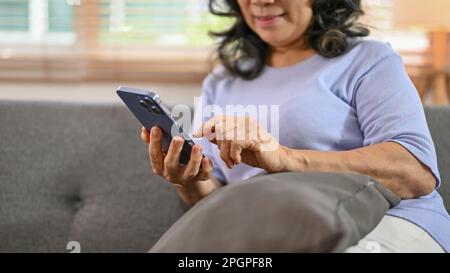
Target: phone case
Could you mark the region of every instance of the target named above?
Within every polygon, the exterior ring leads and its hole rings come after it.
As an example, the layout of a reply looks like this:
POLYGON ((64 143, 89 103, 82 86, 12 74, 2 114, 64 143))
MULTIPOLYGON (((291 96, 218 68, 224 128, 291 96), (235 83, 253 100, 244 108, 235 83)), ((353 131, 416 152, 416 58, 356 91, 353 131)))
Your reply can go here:
POLYGON ((154 126, 158 126, 163 132, 163 140, 162 147, 164 152, 167 152, 171 141, 174 135, 172 137, 172 129, 181 137, 185 140, 180 157, 180 164, 187 164, 189 161, 192 148, 195 144, 188 134, 185 133, 182 128, 175 120, 172 116, 169 110, 162 102, 158 95, 150 91, 121 86, 117 89, 117 93, 129 109, 145 128, 149 130, 154 126))

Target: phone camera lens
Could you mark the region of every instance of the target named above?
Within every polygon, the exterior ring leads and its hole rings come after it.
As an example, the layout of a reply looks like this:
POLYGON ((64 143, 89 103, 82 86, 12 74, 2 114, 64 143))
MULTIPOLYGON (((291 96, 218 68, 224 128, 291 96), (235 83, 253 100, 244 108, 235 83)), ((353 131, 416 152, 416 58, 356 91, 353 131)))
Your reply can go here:
POLYGON ((145 98, 140 100, 139 103, 141 106, 150 112, 153 112, 155 114, 161 114, 161 112, 158 108, 149 98, 145 97, 145 98))
POLYGON ((151 106, 151 111, 156 114, 160 114, 161 113, 159 109, 155 106, 153 106, 155 105, 151 106))
POLYGON ((143 108, 147 108, 150 106, 145 102, 147 101, 141 100, 140 99, 139 103, 143 108))

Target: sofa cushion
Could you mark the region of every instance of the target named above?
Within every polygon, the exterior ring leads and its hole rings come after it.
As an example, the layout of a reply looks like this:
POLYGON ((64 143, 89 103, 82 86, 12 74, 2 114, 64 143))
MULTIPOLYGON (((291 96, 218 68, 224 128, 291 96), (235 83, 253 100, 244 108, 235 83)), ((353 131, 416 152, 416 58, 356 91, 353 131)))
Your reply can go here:
POLYGON ((295 173, 294 172, 254 177, 243 183, 229 185, 218 192, 212 194, 202 200, 172 226, 151 250, 151 252, 308 252, 340 252, 355 244, 377 226, 388 209, 398 205, 400 199, 369 176, 350 174, 316 173, 295 173))

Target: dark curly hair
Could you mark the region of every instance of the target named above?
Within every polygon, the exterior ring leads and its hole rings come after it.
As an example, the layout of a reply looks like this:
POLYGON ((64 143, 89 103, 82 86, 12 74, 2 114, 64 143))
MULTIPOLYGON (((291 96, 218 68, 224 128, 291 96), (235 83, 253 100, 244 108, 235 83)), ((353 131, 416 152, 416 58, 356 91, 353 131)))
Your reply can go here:
MULTIPOLYGON (((260 75, 265 65, 269 51, 269 47, 247 24, 244 19, 239 6, 236 0, 209 0, 209 8, 211 13, 218 16, 235 18, 235 23, 228 29, 222 32, 210 32, 211 37, 220 39, 217 50, 217 57, 230 74, 249 80, 256 78, 260 75)), ((331 58, 339 56, 349 51, 351 39, 359 37, 364 37, 369 35, 369 29, 358 22, 359 17, 364 14, 361 4, 361 0, 312 0, 313 18, 306 33, 311 47, 320 55, 327 58, 331 58)))

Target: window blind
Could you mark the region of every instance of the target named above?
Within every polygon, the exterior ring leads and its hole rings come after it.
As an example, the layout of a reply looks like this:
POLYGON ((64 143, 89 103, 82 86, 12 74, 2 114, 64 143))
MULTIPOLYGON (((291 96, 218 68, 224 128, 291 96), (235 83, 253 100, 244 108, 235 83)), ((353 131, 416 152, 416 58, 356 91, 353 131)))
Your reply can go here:
POLYGON ((205 46, 210 45, 211 41, 206 34, 210 28, 208 24, 208 14, 206 1, 197 1, 175 0, 170 1, 158 0, 135 0, 131 1, 115 0, 110 1, 102 1, 100 11, 102 15, 101 28, 101 42, 108 44, 120 43, 121 44, 135 44, 171 47, 180 47, 205 46))
POLYGON ((74 14, 72 6, 66 1, 62 0, 48 0, 48 14, 49 32, 73 32, 74 30, 73 26, 74 14))
MULTIPOLYGON (((0 80, 17 79, 52 80, 151 80, 200 81, 210 69, 207 61, 211 54, 213 42, 208 36, 207 31, 227 28, 231 21, 209 15, 207 4, 208 0, 0 0, 0 80)), ((364 22, 377 28, 373 34, 382 39, 394 41, 395 46, 406 44, 407 49, 418 42, 426 44, 428 39, 423 34, 397 33, 392 31, 392 0, 363 0, 368 15, 364 18, 364 22)), ((409 64, 426 64, 426 54, 405 51, 409 64)))
POLYGON ((24 0, 13 0, 9 1, 3 0, 0 3, 0 31, 27 31, 29 27, 29 16, 28 1, 24 0))

